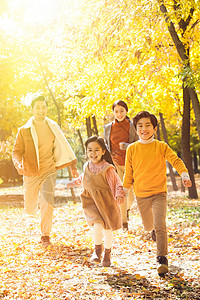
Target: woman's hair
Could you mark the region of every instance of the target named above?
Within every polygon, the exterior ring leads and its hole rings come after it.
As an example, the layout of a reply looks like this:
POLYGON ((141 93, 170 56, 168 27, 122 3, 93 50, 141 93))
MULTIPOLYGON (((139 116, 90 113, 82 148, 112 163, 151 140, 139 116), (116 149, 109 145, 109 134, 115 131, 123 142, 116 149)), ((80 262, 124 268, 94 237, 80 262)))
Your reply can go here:
POLYGON ((114 165, 114 164, 111 157, 110 153, 107 148, 103 138, 100 137, 95 135, 90 137, 86 140, 85 145, 86 151, 88 146, 91 142, 97 142, 102 149, 103 150, 105 150, 105 154, 102 156, 102 160, 104 159, 106 161, 110 164, 114 165))
POLYGON ((127 112, 128 112, 128 107, 126 103, 124 101, 120 100, 116 100, 113 104, 112 107, 112 111, 114 111, 114 108, 118 105, 124 107, 127 112))
POLYGON ((154 129, 158 124, 158 121, 155 115, 151 114, 147 111, 142 111, 138 113, 133 119, 133 123, 136 129, 137 125, 137 123, 138 123, 140 119, 145 118, 149 118, 154 129))

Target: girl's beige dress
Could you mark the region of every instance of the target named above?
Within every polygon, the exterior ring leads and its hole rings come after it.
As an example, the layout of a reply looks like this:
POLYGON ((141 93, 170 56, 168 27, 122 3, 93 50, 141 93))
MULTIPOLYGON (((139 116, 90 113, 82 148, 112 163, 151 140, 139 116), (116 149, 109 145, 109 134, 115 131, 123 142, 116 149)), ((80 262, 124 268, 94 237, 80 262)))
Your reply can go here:
POLYGON ((90 171, 87 163, 83 177, 83 190, 81 193, 81 197, 82 205, 86 218, 88 224, 92 225, 95 223, 101 223, 104 227, 104 229, 119 230, 122 226, 121 213, 120 208, 113 196, 110 188, 106 179, 105 173, 108 168, 115 168, 110 164, 106 165, 101 171, 95 174, 90 171))

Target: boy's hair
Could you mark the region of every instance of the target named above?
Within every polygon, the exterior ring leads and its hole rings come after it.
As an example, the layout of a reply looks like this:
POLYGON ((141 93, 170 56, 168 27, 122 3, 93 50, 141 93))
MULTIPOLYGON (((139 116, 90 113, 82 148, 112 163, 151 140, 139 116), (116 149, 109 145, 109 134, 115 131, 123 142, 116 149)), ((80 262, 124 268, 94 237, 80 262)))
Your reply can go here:
POLYGON ((135 127, 136 128, 137 128, 137 124, 140 119, 143 118, 149 118, 154 128, 158 125, 158 121, 155 115, 151 114, 147 111, 142 111, 138 113, 133 119, 133 123, 135 127))
POLYGON ((31 107, 33 108, 36 102, 40 101, 44 101, 46 103, 47 107, 48 105, 47 101, 46 101, 44 96, 38 96, 37 98, 33 99, 31 103, 31 107))
POLYGON ((97 142, 102 149, 103 150, 105 150, 105 154, 102 156, 102 160, 104 159, 106 161, 110 164, 114 165, 114 164, 111 157, 110 153, 107 148, 103 138, 102 138, 98 136, 95 135, 90 137, 86 140, 85 145, 86 151, 88 146, 91 142, 97 142))
POLYGON ((120 100, 116 100, 113 104, 112 107, 112 111, 114 111, 114 108, 118 105, 124 107, 127 112, 128 112, 128 107, 126 103, 124 101, 120 100))

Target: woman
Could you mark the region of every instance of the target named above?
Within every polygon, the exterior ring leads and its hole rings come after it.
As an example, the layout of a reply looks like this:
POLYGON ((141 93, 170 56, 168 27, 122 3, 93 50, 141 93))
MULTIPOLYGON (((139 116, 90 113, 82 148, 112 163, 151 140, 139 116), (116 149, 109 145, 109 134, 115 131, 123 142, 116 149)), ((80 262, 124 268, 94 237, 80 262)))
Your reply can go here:
MULTIPOLYGON (((132 143, 138 140, 138 136, 135 130, 135 128, 131 120, 127 117, 128 107, 126 103, 122 100, 118 100, 113 103, 112 108, 113 113, 115 118, 114 121, 104 126, 104 136, 105 142, 110 152, 119 176, 122 181, 123 181, 124 172, 125 168, 125 163, 126 149, 130 143, 132 143)), ((128 213, 133 202, 134 197, 132 188, 131 187, 125 201, 121 206, 122 219, 123 225, 123 229, 126 230, 128 229, 128 213)))

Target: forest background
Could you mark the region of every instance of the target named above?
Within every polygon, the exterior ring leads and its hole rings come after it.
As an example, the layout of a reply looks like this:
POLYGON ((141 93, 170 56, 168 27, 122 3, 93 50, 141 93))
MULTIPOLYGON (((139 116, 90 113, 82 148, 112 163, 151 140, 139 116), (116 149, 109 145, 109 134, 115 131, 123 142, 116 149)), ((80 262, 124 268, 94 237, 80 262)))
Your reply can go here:
MULTIPOLYGON (((86 137, 94 133, 103 134, 103 126, 112 120, 111 106, 114 101, 119 99, 123 100, 128 104, 129 110, 128 114, 131 119, 138 111, 147 110, 157 115, 159 119, 159 127, 158 138, 167 142, 183 159, 189 171, 193 184, 189 191, 189 198, 198 198, 195 182, 194 172, 198 172, 198 160, 200 152, 200 107, 199 103, 200 79, 200 0, 194 0, 147 0, 124 1, 116 0, 53 0, 49 1, 11 0, 0 0, 0 32, 1 36, 0 51, 0 161, 4 163, 10 161, 13 144, 19 127, 25 123, 31 115, 30 103, 33 98, 42 94, 47 98, 49 108, 48 115, 60 125, 76 154, 81 169, 84 162, 84 149, 83 145, 86 137)), ((177 182, 172 182, 175 190, 177 182)))

